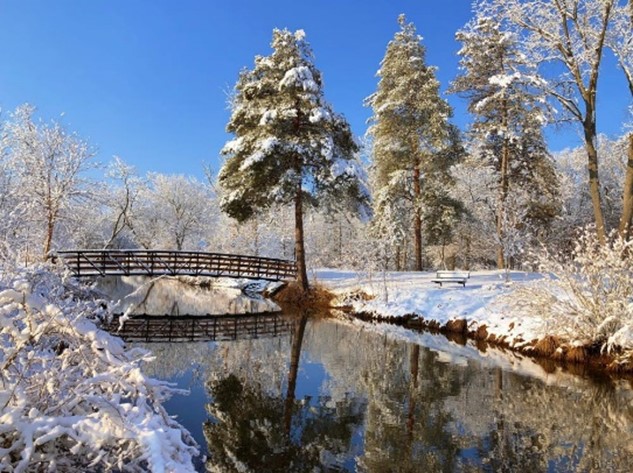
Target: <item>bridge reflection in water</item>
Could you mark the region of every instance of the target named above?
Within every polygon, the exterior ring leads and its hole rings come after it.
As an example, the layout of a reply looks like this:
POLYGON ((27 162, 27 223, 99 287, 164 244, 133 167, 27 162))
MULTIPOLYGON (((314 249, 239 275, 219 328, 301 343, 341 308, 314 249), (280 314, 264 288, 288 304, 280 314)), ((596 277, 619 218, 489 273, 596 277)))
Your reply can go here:
POLYGON ((115 317, 111 322, 102 324, 104 329, 128 341, 151 343, 156 342, 180 342, 223 341, 265 338, 271 338, 290 333, 294 326, 292 320, 278 313, 274 314, 267 314, 247 315, 192 316, 135 316, 125 321, 120 328, 119 317, 115 317))

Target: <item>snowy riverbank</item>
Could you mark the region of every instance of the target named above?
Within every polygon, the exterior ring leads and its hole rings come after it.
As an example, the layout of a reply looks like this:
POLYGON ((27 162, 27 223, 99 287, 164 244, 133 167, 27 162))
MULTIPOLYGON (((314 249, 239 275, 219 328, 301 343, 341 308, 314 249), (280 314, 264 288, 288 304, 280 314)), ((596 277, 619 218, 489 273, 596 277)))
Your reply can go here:
MULTIPOLYGON (((473 271, 465 286, 457 284, 445 284, 441 287, 431 281, 435 278, 435 272, 393 272, 369 274, 338 270, 320 269, 312 273, 313 280, 338 295, 335 304, 349 308, 358 316, 365 319, 399 323, 412 327, 423 327, 467 334, 474 338, 490 341, 521 351, 569 361, 583 361, 593 353, 593 359, 602 358, 601 364, 608 364, 613 360, 578 340, 571 340, 565 336, 567 328, 552 324, 551 318, 529 315, 521 309, 522 305, 515 296, 518 290, 534 284, 547 283, 547 279, 541 274, 511 271, 507 282, 505 271, 473 271)), ((628 337, 623 344, 630 344, 628 337)))
POLYGON ((96 299, 93 291, 43 266, 39 268, 0 268, 0 429, 0 463, 2 471, 121 471, 142 472, 195 471, 192 460, 200 453, 191 435, 168 414, 161 404, 173 394, 182 392, 169 384, 143 375, 141 365, 152 357, 144 350, 126 348, 122 340, 98 329, 97 318, 108 316, 105 302, 96 299))

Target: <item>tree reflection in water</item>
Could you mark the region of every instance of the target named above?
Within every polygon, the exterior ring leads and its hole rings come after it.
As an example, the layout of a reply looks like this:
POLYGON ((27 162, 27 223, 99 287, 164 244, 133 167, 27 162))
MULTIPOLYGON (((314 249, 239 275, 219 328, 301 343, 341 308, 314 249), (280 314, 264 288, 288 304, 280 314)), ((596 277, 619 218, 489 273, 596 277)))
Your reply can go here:
POLYGON ((352 438, 354 431, 362 424, 364 405, 362 401, 349 397, 334 403, 326 396, 308 397, 297 400, 295 394, 301 351, 308 315, 303 313, 296 322, 292 340, 285 396, 276 395, 246 377, 239 377, 232 373, 208 383, 208 388, 214 400, 206 406, 213 419, 206 422, 203 429, 210 455, 205 468, 211 472, 251 471, 269 472, 346 471, 339 458, 348 458, 352 450, 352 438))
POLYGON ((186 370, 198 377, 201 394, 195 401, 182 396, 172 412, 197 423, 189 428, 198 430, 204 421, 204 437, 197 438, 208 445, 207 471, 280 472, 353 471, 372 473, 470 471, 633 471, 633 391, 629 380, 598 380, 570 374, 550 365, 545 369, 527 358, 488 348, 484 354, 470 345, 461 345, 432 334, 407 335, 415 341, 398 339, 372 330, 370 325, 304 317, 295 317, 290 335, 216 343, 152 345, 162 376, 176 380, 186 370))
POLYGON ((528 359, 491 350, 485 356, 474 350, 465 350, 447 340, 438 344, 438 336, 424 335, 414 344, 354 327, 343 328, 334 323, 323 323, 307 343, 313 359, 319 359, 335 382, 330 387, 335 394, 344 386, 347 392, 367 399, 364 426, 363 451, 356 460, 358 471, 375 473, 390 472, 496 471, 633 471, 633 392, 629 381, 594 380, 571 375, 557 370, 549 374, 528 359), (509 367, 520 367, 519 372, 501 370, 497 364, 502 356, 510 360, 509 367), (443 350, 426 348, 424 342, 443 350))

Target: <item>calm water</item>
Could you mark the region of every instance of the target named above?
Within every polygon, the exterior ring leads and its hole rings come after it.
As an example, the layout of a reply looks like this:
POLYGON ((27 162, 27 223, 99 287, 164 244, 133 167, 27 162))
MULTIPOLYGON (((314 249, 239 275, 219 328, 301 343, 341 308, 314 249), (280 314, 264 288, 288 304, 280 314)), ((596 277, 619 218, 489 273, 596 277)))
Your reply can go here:
POLYGON ((126 327, 129 343, 149 348, 157 358, 145 367, 146 373, 190 390, 190 396, 175 396, 165 406, 196 438, 206 458, 197 464, 199 471, 226 472, 387 472, 564 471, 633 472, 633 389, 630 380, 601 380, 563 371, 553 363, 540 365, 528 358, 490 348, 479 350, 471 343, 455 343, 438 334, 418 333, 392 326, 363 324, 357 321, 303 316, 286 316, 270 313, 278 308, 268 300, 247 298, 239 288, 197 286, 166 278, 151 282, 134 277, 101 281, 102 288, 124 310, 131 308, 135 314, 171 314, 166 320, 147 316, 131 321, 126 327), (264 316, 177 317, 187 315, 240 313, 250 311, 268 311, 264 316))
POLYGON ((471 345, 454 343, 439 335, 415 334, 390 326, 386 335, 379 326, 369 326, 350 321, 296 317, 283 319, 289 323, 275 335, 261 327, 257 334, 246 330, 231 341, 145 344, 158 358, 146 368, 149 374, 191 390, 190 396, 176 396, 167 403, 167 409, 194 434, 208 459, 198 465, 200 471, 229 472, 301 472, 334 471, 384 472, 473 471, 562 471, 633 472, 633 392, 629 381, 600 381, 563 372, 554 366, 542 367, 527 359, 492 349, 481 352, 471 345))

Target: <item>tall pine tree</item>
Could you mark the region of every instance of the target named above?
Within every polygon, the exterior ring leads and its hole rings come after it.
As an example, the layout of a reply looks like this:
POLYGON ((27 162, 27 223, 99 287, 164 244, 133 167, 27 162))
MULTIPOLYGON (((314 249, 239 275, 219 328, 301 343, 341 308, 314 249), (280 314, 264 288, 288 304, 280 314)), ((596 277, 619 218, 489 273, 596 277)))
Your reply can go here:
MULTIPOLYGON (((448 119, 452 112, 447 102, 440 97, 439 84, 435 76, 435 68, 428 66, 425 61, 425 50, 413 24, 407 23, 404 14, 397 18, 401 28, 389 43, 378 74, 379 80, 377 91, 366 100, 373 111, 369 133, 372 137, 373 183, 377 196, 374 202, 375 227, 389 229, 396 223, 403 224, 402 211, 406 209, 408 225, 413 234, 415 269, 422 270, 422 254, 423 216, 437 205, 453 204, 444 192, 450 166, 455 155, 444 151, 453 146, 452 140, 455 136, 451 131, 448 119), (398 222, 390 220, 396 213, 399 217, 398 222)), ((393 233, 403 240, 404 228, 393 233)))
POLYGON ((295 226, 295 253, 298 269, 298 282, 305 291, 308 287, 305 258, 303 216, 305 204, 336 206, 344 203, 360 210, 366 201, 366 194, 360 176, 356 154, 358 150, 348 124, 342 116, 335 113, 324 98, 321 74, 314 65, 312 53, 302 30, 295 32, 274 29, 272 44, 273 53, 269 56, 255 58, 255 68, 241 72, 236 85, 232 105, 232 114, 226 130, 236 136, 221 149, 226 160, 219 174, 219 182, 223 192, 221 207, 226 213, 242 222, 274 204, 294 204, 295 226))
POLYGON ((493 18, 479 15, 455 35, 463 45, 459 52, 461 73, 452 84, 451 91, 468 98, 468 110, 475 117, 470 132, 481 158, 491 165, 497 174, 498 182, 496 203, 497 265, 500 270, 506 267, 503 245, 504 235, 508 229, 504 228, 504 222, 508 221, 508 199, 513 188, 530 196, 525 205, 529 207, 528 215, 535 223, 546 224, 556 213, 557 180, 542 132, 544 120, 543 99, 536 91, 540 80, 518 50, 515 38, 511 33, 502 31, 498 22, 493 18))

